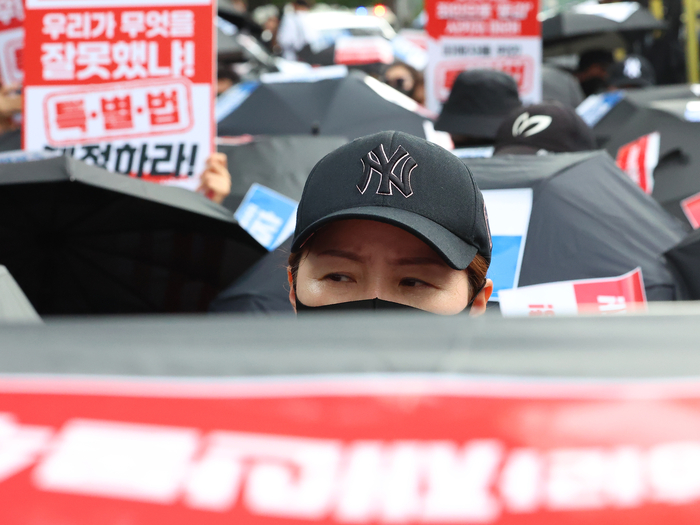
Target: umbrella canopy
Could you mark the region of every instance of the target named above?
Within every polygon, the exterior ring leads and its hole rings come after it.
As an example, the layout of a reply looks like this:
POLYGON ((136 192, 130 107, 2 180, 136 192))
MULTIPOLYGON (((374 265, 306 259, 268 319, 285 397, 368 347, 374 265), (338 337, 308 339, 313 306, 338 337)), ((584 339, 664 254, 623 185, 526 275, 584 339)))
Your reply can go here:
POLYGON ((361 73, 353 74, 339 77, 298 81, 247 83, 223 95, 217 103, 218 135, 257 135, 312 134, 344 136, 351 139, 385 130, 403 131, 421 137, 426 137, 425 123, 432 124, 427 118, 408 108, 413 106, 418 110, 418 105, 391 87, 381 84, 381 91, 373 87, 378 81, 361 73), (390 95, 396 100, 405 101, 405 107, 387 99, 390 95))
POLYGON ((693 300, 700 300, 700 230, 696 230, 690 234, 678 244, 665 253, 670 266, 676 275, 685 294, 685 298, 693 300))
MULTIPOLYGON (((681 240, 686 231, 652 199, 641 191, 616 165, 606 152, 597 152, 543 155, 518 155, 466 160, 481 190, 519 188, 533 188, 532 207, 520 271, 519 286, 578 279, 611 277, 626 273, 639 266, 642 270, 648 300, 672 300, 676 298, 676 282, 664 264, 662 254, 681 240)), ((509 221, 508 217, 494 217, 490 211, 491 223, 509 221)))
POLYGON ((210 312, 245 313, 293 313, 294 311, 289 300, 289 287, 287 277, 287 264, 291 246, 291 237, 279 247, 262 258, 232 285, 221 293, 210 305, 210 312))
POLYGON ((548 17, 542 21, 542 37, 545 45, 596 34, 609 33, 642 32, 666 28, 665 23, 657 19, 646 9, 635 2, 620 2, 605 4, 599 4, 595 2, 584 2, 548 17))
POLYGON ((40 323, 41 319, 23 292, 5 266, 0 265, 0 323, 4 323, 8 322, 15 323, 40 323))
MULTIPOLYGON (((645 88, 614 92, 619 96, 610 110, 605 113, 603 117, 593 123, 593 129, 599 144, 605 146, 618 131, 625 126, 634 115, 644 109, 654 109, 674 115, 680 119, 685 119, 685 112, 688 102, 695 101, 700 101, 700 90, 698 85, 672 85, 668 86, 652 86, 645 88)), ((644 133, 639 133, 635 138, 644 133)))
POLYGON ((660 133, 659 163, 654 171, 654 186, 652 196, 669 212, 685 222, 687 221, 679 203, 684 199, 700 191, 700 152, 697 147, 700 142, 700 123, 692 113, 687 118, 686 113, 688 108, 700 103, 700 99, 693 91, 693 86, 684 85, 632 90, 626 93, 624 97, 593 129, 597 139, 614 158, 620 147, 642 136, 656 131, 660 133))
POLYGON ((161 186, 114 174, 68 157, 0 165, 0 263, 8 268, 40 314, 95 314, 206 311, 210 301, 266 252, 233 219, 230 212, 198 194, 178 188, 161 186))
POLYGON ((253 183, 258 183, 268 187, 294 200, 299 200, 307 177, 314 165, 324 156, 347 142, 345 137, 300 135, 288 136, 259 136, 247 143, 236 145, 221 143, 217 146, 218 151, 226 154, 232 181, 231 193, 222 204, 232 211, 236 210, 253 183))

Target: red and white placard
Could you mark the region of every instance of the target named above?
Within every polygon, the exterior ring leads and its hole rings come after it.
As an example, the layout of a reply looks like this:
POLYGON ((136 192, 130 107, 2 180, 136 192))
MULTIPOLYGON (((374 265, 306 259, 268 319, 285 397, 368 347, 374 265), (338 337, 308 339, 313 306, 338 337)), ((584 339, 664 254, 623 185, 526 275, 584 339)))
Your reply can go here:
POLYGON ((540 23, 537 19, 538 5, 537 0, 480 0, 475 3, 462 0, 426 0, 429 63, 426 72, 426 104, 432 111, 439 111, 441 106, 448 97, 454 81, 460 72, 470 69, 498 69, 510 74, 517 81, 521 98, 526 103, 535 103, 541 101, 541 72, 542 52, 540 23))
POLYGON ((21 86, 24 76, 23 70, 24 54, 24 30, 23 26, 24 18, 23 0, 0 0, 0 84, 7 86, 21 86))
POLYGON ((26 0, 26 23, 27 31, 24 127, 24 148, 30 150, 59 150, 111 171, 192 188, 198 185, 198 178, 212 149, 215 134, 213 113, 214 51, 214 6, 212 0, 104 0, 96 3, 83 0, 26 0))
POLYGON ((660 147, 660 132, 653 132, 653 133, 645 135, 619 148, 616 157, 616 163, 632 180, 640 186, 645 193, 651 194, 653 190, 654 182, 653 172, 658 164, 660 147))
POLYGON ((507 317, 516 316, 543 316, 593 314, 619 314, 646 309, 646 298, 641 269, 637 269, 618 277, 598 279, 588 279, 556 282, 503 290, 499 292, 500 306, 502 314, 507 317))
POLYGON ((686 217, 694 229, 700 228, 700 193, 697 193, 681 201, 680 205, 686 217))
POLYGON ((700 511, 700 381, 612 382, 396 375, 370 378, 342 377, 216 381, 20 378, 4 377, 0 382, 0 499, 3 525, 100 525, 282 524, 471 523, 512 525, 576 523, 582 525, 636 524, 640 525, 695 524, 700 511))
POLYGON ((334 55, 334 64, 357 65, 377 63, 390 64, 394 62, 394 54, 392 45, 389 41, 382 37, 370 36, 359 37, 353 36, 340 36, 335 40, 334 55))

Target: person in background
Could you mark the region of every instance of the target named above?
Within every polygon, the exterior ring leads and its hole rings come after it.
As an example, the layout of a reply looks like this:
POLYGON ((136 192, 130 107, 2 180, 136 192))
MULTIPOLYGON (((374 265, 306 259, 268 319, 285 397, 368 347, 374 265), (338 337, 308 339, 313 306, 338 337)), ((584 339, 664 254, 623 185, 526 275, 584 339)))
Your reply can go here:
POLYGON ((311 6, 308 0, 294 0, 294 2, 285 6, 282 19, 277 34, 277 41, 282 51, 282 56, 289 60, 296 60, 297 54, 307 43, 306 36, 303 25, 303 18, 310 9, 311 6))
POLYGON ((655 85, 656 81, 655 72, 650 62, 644 57, 637 55, 630 55, 622 61, 612 64, 608 70, 608 90, 641 88, 655 85))
POLYGON ((578 68, 574 74, 578 80, 583 91, 586 97, 606 90, 608 86, 608 69, 615 62, 611 51, 602 49, 594 49, 582 53, 579 58, 578 68))
POLYGON ((591 129, 578 115, 573 108, 556 101, 550 101, 543 103, 523 107, 511 112, 503 121, 497 132, 495 142, 494 156, 509 154, 539 154, 586 151, 597 149, 595 137, 591 129))
POLYGON ((18 86, 0 86, 0 134, 15 130, 19 128, 19 122, 17 118, 22 113, 22 99, 21 88, 18 86))
POLYGON ((402 62, 395 62, 389 66, 384 72, 382 76, 383 81, 411 98, 420 104, 424 105, 425 100, 424 85, 424 78, 423 74, 412 67, 402 62))
POLYGON ((466 165, 451 153, 441 147, 406 133, 387 131, 359 138, 333 151, 316 164, 308 177, 299 205, 288 270, 289 298, 297 314, 338 310, 414 309, 447 315, 468 311, 472 315, 483 313, 494 285, 486 276, 491 257, 491 240, 483 197, 466 165))
POLYGON ((255 22, 262 27, 263 31, 260 37, 270 51, 275 53, 278 51, 277 34, 280 25, 279 10, 273 3, 256 8, 252 13, 252 17, 255 22))
POLYGON ((233 62, 225 60, 219 60, 217 64, 217 76, 216 93, 217 97, 226 91, 234 85, 240 82, 240 77, 233 69, 233 62))
POLYGON ((436 130, 450 132, 455 148, 478 146, 488 146, 492 144, 499 126, 507 114, 514 109, 521 106, 516 82, 510 75, 496 70, 477 69, 461 72, 455 80, 448 99, 444 105, 435 125, 436 130))

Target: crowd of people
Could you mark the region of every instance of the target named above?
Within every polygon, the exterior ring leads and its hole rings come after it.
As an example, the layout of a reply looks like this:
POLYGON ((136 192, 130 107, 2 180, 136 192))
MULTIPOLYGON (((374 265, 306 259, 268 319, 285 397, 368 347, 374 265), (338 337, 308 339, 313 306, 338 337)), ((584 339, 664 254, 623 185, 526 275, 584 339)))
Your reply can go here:
MULTIPOLYGON (((646 58, 632 54, 617 62, 610 51, 597 49, 580 54, 577 68, 571 72, 548 64, 543 69, 543 103, 523 106, 515 79, 502 71, 482 69, 463 71, 456 77, 449 96, 435 120, 435 129, 450 134, 454 152, 408 134, 390 130, 354 140, 322 159, 310 174, 298 208, 296 230, 291 243, 287 273, 290 306, 298 313, 330 309, 391 308, 406 307, 451 315, 467 310, 476 315, 484 311, 494 288, 488 275, 492 247, 485 201, 465 160, 472 148, 493 148, 493 155, 536 155, 596 150, 599 146, 591 129, 574 110, 586 96, 611 90, 643 88, 655 84, 655 71, 646 58)), ((254 9, 250 16, 261 30, 259 37, 270 53, 293 60, 307 44, 299 28, 299 19, 312 7, 307 0, 296 0, 281 11, 271 4, 254 9)), ((423 73, 402 61, 364 70, 420 104, 426 103, 423 73)), ((231 191, 231 176, 224 153, 210 155, 197 190, 220 205, 231 191)), ((20 86, 4 86, 0 92, 0 135, 15 132, 21 125, 22 96, 20 86)), ((241 81, 233 62, 219 56, 217 93, 222 94, 241 81)), ((240 2, 233 7, 243 13, 247 7, 240 2)))

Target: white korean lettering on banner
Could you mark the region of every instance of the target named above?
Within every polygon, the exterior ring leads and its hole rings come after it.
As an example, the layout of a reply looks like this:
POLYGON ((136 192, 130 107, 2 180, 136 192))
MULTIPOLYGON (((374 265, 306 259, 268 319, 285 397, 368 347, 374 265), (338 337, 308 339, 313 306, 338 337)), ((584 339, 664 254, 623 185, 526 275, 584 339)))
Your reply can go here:
POLYGON ((26 16, 35 23, 38 31, 29 43, 29 52, 35 59, 25 83, 24 148, 35 150, 59 148, 69 154, 79 154, 89 148, 80 158, 111 170, 195 189, 209 151, 213 148, 213 0, 143 0, 116 0, 93 6, 74 0, 28 0, 26 16), (103 152, 105 158, 100 163, 96 160, 103 152), (192 167, 189 163, 189 156, 195 159, 192 167), (166 166, 175 171, 165 173, 166 166))
POLYGON ((172 505, 179 502, 196 511, 223 513, 238 507, 255 516, 308 520, 330 520, 341 523, 453 522, 494 523, 507 514, 634 508, 655 503, 681 505, 700 501, 700 440, 661 441, 646 446, 619 444, 595 447, 509 448, 501 439, 475 439, 464 442, 420 440, 398 441, 324 439, 216 430, 204 436, 192 428, 81 419, 70 420, 60 429, 23 425, 11 414, 0 414, 0 484, 35 464, 31 477, 38 490, 172 505))

